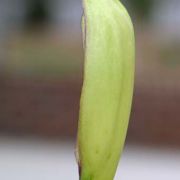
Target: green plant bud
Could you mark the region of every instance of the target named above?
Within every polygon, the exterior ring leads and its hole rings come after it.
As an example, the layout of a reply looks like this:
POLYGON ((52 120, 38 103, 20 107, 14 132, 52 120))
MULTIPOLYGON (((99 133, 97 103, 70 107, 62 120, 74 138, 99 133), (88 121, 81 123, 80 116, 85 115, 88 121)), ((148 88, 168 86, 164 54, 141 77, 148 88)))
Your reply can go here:
POLYGON ((83 40, 85 53, 85 61, 84 78, 80 104, 80 108, 77 150, 80 173, 80 180, 113 180, 121 153, 123 148, 126 135, 131 107, 134 82, 134 65, 135 53, 134 32, 131 20, 124 6, 117 0, 83 0, 84 10, 82 21, 83 40))

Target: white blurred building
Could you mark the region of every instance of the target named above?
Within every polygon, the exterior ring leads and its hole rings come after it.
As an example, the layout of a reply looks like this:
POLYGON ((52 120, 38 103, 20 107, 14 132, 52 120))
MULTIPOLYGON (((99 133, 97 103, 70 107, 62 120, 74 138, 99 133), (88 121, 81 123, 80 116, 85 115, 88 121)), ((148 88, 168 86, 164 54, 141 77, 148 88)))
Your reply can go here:
POLYGON ((52 16, 55 23, 55 24, 59 24, 61 22, 67 24, 65 23, 76 25, 74 26, 78 25, 79 26, 80 21, 82 13, 82 9, 81 0, 53 0, 52 12, 52 16))
POLYGON ((23 20, 25 13, 25 1, 23 0, 0 0, 0 39, 3 40, 1 39, 9 33, 7 32, 10 32, 21 26, 24 19, 23 20))
POLYGON ((153 17, 153 21, 155 28, 159 31, 161 35, 168 39, 169 38, 175 40, 180 40, 180 0, 159 0, 155 2, 153 17))
MULTIPOLYGON (((45 3, 49 3, 48 8, 49 13, 50 11, 50 25, 52 25, 57 28, 65 26, 69 24, 70 24, 72 28, 68 29, 71 31, 75 31, 79 29, 80 23, 80 18, 82 13, 81 2, 80 0, 46 0, 45 3)), ((22 26, 24 22, 27 10, 27 4, 28 0, 0 0, 0 39, 12 31, 18 30, 23 27, 22 26)))
MULTIPOLYGON (((49 16, 48 22, 49 24, 44 28, 51 29, 52 29, 56 31, 60 31, 66 33, 62 35, 67 35, 70 37, 68 38, 76 37, 81 32, 80 27, 81 27, 80 23, 81 21, 82 9, 81 0, 43 0, 42 2, 46 5, 49 16)), ((0 0, 0 55, 1 53, 0 60, 0 66, 5 63, 7 49, 4 46, 4 41, 6 42, 10 34, 18 32, 18 33, 24 30, 24 26, 26 22, 27 15, 29 3, 30 3, 34 2, 30 0, 0 0)))

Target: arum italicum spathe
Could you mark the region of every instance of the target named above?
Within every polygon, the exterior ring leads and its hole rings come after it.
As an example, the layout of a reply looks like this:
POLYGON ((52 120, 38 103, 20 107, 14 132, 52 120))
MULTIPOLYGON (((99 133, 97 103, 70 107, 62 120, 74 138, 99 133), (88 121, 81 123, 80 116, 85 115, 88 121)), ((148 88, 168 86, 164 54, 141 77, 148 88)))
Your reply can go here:
POLYGON ((80 104, 80 112, 78 132, 77 150, 80 172, 80 180, 113 180, 121 153, 123 148, 127 130, 132 100, 134 77, 134 65, 135 49, 133 25, 132 25, 131 20, 126 10, 119 0, 83 0, 84 13, 83 15, 82 22, 85 56, 85 62, 84 79, 80 104))

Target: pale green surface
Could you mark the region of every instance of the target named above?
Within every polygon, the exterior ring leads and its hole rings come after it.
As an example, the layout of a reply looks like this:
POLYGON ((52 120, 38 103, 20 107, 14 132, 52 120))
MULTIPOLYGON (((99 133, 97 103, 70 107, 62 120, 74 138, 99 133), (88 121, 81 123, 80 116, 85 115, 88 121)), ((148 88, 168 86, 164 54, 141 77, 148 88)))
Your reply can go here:
POLYGON ((78 136, 78 141, 79 155, 81 167, 81 180, 113 180, 118 163, 120 155, 122 151, 126 134, 131 106, 133 90, 134 72, 134 35, 132 23, 127 12, 118 0, 84 0, 84 24, 85 26, 83 30, 86 38, 84 42, 85 52, 85 65, 84 80, 80 106, 80 116, 78 136))

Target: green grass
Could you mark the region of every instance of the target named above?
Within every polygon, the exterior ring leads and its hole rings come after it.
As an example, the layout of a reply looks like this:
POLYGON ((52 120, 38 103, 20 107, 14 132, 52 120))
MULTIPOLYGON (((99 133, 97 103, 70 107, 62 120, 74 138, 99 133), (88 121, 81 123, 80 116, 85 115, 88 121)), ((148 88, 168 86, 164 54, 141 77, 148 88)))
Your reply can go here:
POLYGON ((64 44, 56 43, 49 41, 42 41, 38 39, 34 38, 25 38, 13 43, 8 50, 9 54, 5 69, 7 73, 24 76, 36 76, 53 77, 57 76, 58 77, 70 76, 77 73, 81 71, 82 60, 81 47, 76 47, 76 45, 72 45, 71 47, 66 46, 65 48, 64 44))

